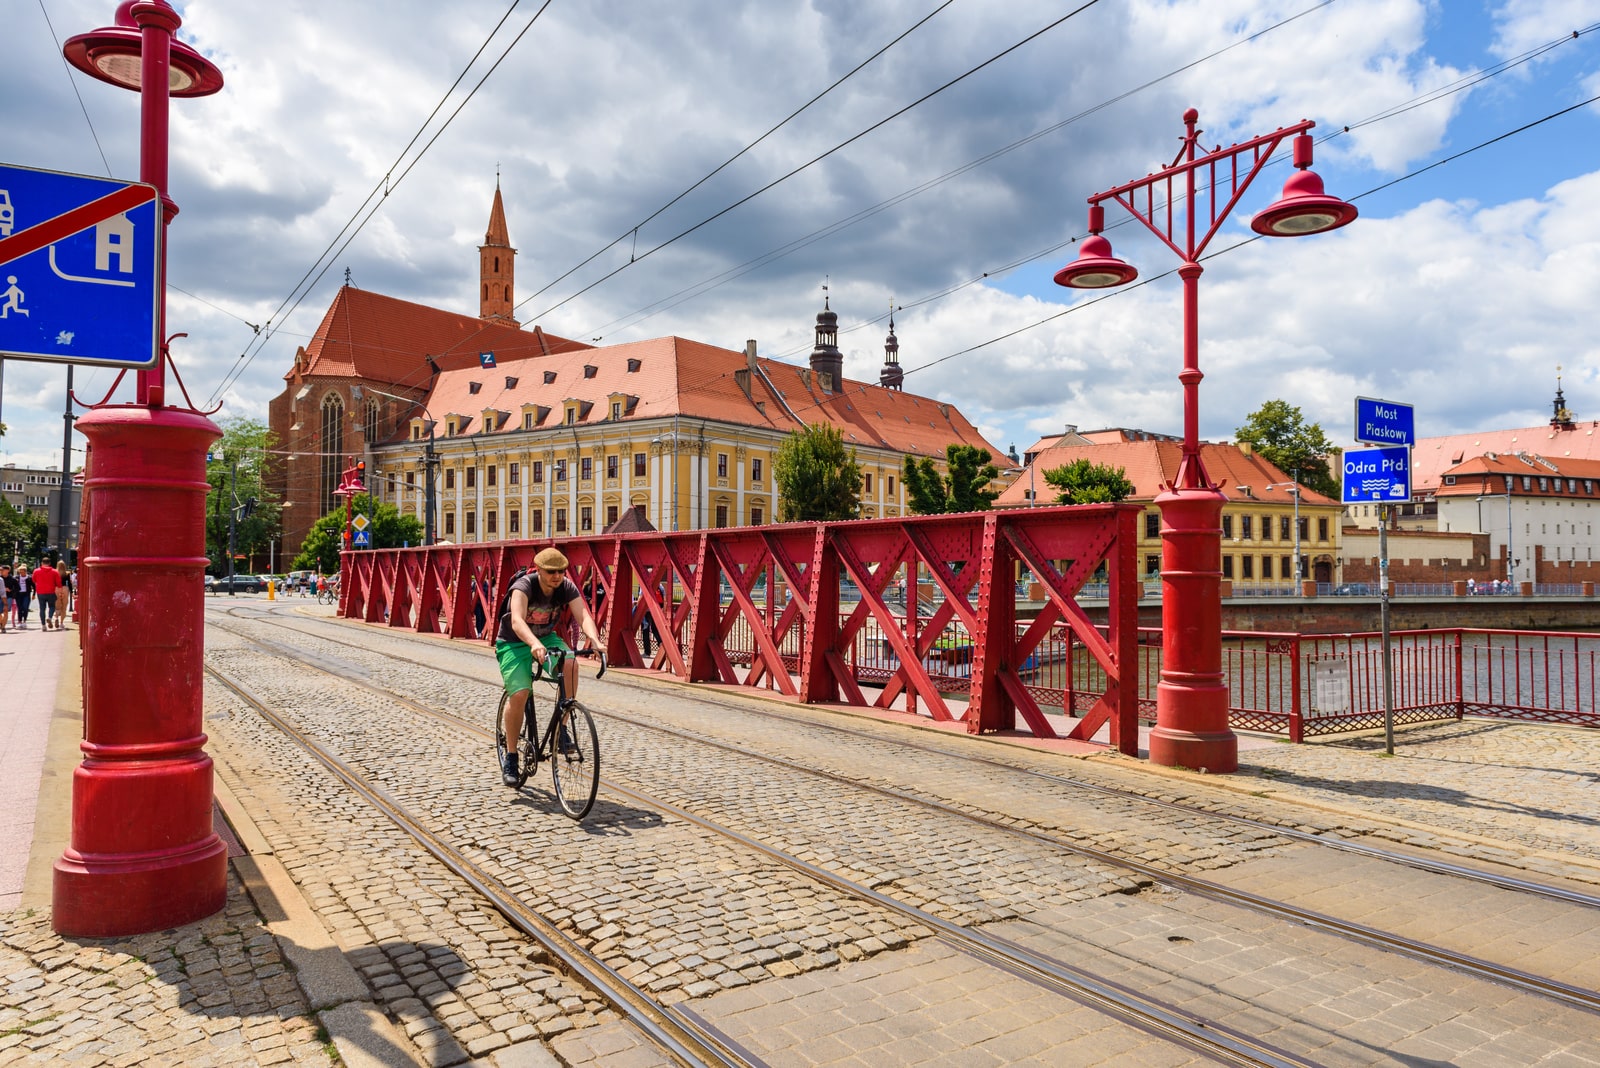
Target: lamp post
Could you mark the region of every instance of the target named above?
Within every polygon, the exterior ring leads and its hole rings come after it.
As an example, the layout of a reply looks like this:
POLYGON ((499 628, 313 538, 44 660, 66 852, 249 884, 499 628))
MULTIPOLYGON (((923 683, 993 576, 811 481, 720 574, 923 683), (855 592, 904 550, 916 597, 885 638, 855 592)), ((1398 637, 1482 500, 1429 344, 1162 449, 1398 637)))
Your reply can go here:
MULTIPOLYGON (((198 596, 174 596, 174 590, 198 589, 205 566, 205 452, 221 431, 199 411, 165 406, 167 241, 161 240, 157 268, 157 335, 161 347, 151 368, 137 372, 134 404, 95 406, 76 422, 89 441, 82 526, 87 535, 79 560, 89 627, 84 634, 82 763, 73 771, 71 843, 54 864, 51 924, 68 936, 113 937, 165 929, 198 920, 226 904, 226 847, 212 827, 212 761, 204 750, 202 691, 204 604, 198 596)), ((203 96, 222 88, 221 71, 193 49, 172 39, 182 20, 166 0, 124 0, 116 9, 113 26, 71 37, 62 48, 67 62, 91 77, 140 92, 140 179, 159 191, 162 234, 178 209, 167 193, 169 96, 203 96)))
POLYGON ((1294 531, 1293 535, 1294 549, 1294 573, 1293 577, 1296 584, 1296 595, 1299 596, 1299 584, 1303 579, 1303 573, 1300 548, 1299 507, 1301 492, 1297 481, 1298 470, 1294 471, 1295 481, 1269 484, 1263 488, 1269 490, 1280 488, 1287 488, 1293 497, 1294 505, 1294 531))
POLYGON ((1184 287, 1184 367, 1178 377, 1183 386, 1184 432, 1180 465, 1173 484, 1155 500, 1162 514, 1163 660, 1157 691, 1157 724, 1150 734, 1151 762, 1227 773, 1237 769, 1237 740, 1228 724, 1228 693, 1221 666, 1221 514, 1225 498, 1204 470, 1199 444, 1198 285, 1203 251, 1281 142, 1292 136, 1294 171, 1279 200, 1252 218, 1251 228, 1262 236, 1295 236, 1335 229, 1356 219, 1356 207, 1324 194, 1322 180, 1311 170, 1313 122, 1305 121, 1226 148, 1201 151, 1198 113, 1193 107, 1183 114, 1186 131, 1174 163, 1154 173, 1089 197, 1088 230, 1076 260, 1054 275, 1057 285, 1098 290, 1136 280, 1138 269, 1114 256, 1104 230, 1104 200, 1119 203, 1184 261, 1178 271, 1184 287))

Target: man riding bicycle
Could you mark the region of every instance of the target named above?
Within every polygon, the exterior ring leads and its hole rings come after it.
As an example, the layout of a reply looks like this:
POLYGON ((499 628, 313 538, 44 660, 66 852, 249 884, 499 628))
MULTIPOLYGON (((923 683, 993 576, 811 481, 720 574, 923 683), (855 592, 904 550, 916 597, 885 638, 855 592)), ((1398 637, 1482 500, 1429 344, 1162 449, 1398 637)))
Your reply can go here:
MULTIPOLYGON (((571 651, 556 630, 564 608, 572 613, 591 648, 599 648, 601 641, 598 630, 582 599, 578 588, 566 575, 569 560, 558 550, 550 546, 535 556, 534 569, 512 581, 498 624, 496 652, 506 691, 509 695, 501 727, 505 738, 514 740, 520 736, 526 702, 536 671, 541 675, 551 650, 571 651)), ((507 748, 502 767, 504 785, 518 787, 518 757, 514 745, 507 748)), ((565 692, 569 699, 576 696, 578 679, 577 661, 569 656, 563 661, 565 692)))

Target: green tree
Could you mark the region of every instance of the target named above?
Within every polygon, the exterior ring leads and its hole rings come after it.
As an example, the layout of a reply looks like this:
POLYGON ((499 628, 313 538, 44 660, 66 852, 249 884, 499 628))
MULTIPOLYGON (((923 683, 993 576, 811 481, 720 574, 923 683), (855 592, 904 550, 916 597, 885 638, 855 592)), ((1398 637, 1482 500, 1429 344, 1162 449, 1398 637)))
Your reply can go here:
POLYGON ((912 514, 936 514, 988 510, 1001 491, 989 488, 1000 471, 991 461, 991 453, 977 446, 951 444, 946 447, 948 478, 939 475, 930 457, 904 456, 903 481, 907 491, 909 508, 912 514))
POLYGON ((1341 451, 1328 440, 1319 424, 1306 422, 1299 408, 1279 399, 1266 402, 1248 417, 1246 424, 1235 431, 1236 441, 1250 444, 1256 453, 1286 473, 1297 476, 1301 484, 1325 495, 1336 498, 1340 497, 1340 489, 1329 462, 1336 463, 1341 451))
POLYGON ((1093 463, 1085 457, 1069 463, 1043 472, 1044 480, 1061 491, 1054 502, 1060 504, 1084 504, 1122 501, 1134 493, 1136 488, 1125 476, 1125 468, 1093 463))
POLYGON ((773 478, 780 495, 779 517, 781 521, 829 521, 856 518, 859 511, 859 498, 862 478, 855 448, 846 448, 841 431, 822 424, 812 424, 803 430, 792 433, 780 444, 773 461, 773 478))
MULTIPOLYGON (((358 494, 353 501, 352 514, 365 514, 370 523, 367 529, 372 537, 372 547, 376 549, 421 545, 423 537, 422 522, 414 516, 402 516, 394 504, 381 502, 369 494, 358 494)), ((342 504, 314 523, 291 567, 295 570, 316 569, 327 575, 338 571, 346 519, 345 509, 342 504)))
POLYGON ((48 535, 48 521, 44 515, 25 509, 18 509, 0 500, 0 559, 10 563, 14 555, 23 561, 35 560, 41 557, 45 548, 48 535))
POLYGON ((207 468, 208 493, 206 507, 207 553, 217 574, 226 574, 230 519, 237 508, 241 516, 235 521, 234 546, 237 554, 266 557, 271 542, 281 534, 281 504, 269 488, 276 464, 280 462, 274 451, 276 438, 262 421, 234 416, 219 422, 224 436, 210 447, 207 468), (246 502, 251 500, 255 502, 244 516, 246 502))

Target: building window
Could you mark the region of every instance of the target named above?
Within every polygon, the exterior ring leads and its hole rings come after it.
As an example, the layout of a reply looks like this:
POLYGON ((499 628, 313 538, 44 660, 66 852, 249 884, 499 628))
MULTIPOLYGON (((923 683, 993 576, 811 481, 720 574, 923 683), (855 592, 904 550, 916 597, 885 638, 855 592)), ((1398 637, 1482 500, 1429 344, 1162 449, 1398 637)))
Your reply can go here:
POLYGON ((532 412, 525 412, 523 416, 523 430, 529 430, 533 429, 534 421, 534 416, 532 412))
POLYGON ((520 534, 520 511, 516 509, 512 509, 508 511, 508 533, 513 535, 520 534))
POLYGON ((450 490, 454 489, 456 484, 455 473, 455 469, 448 467, 445 471, 445 489, 450 490))
POLYGON ((608 529, 617 523, 619 517, 618 506, 614 505, 608 505, 606 509, 606 525, 608 529))
POLYGON ((1261 538, 1263 541, 1272 540, 1273 534, 1272 515, 1262 515, 1261 532, 1261 538))
POLYGON ((491 464, 486 467, 486 487, 493 487, 497 486, 497 481, 498 465, 491 464))
POLYGON ((455 534, 455 513, 447 511, 444 515, 444 534, 452 536, 455 534))
POLYGON ((1234 559, 1232 555, 1225 555, 1222 560, 1222 577, 1231 580, 1234 574, 1234 559))
POLYGON ((488 536, 495 536, 498 532, 498 512, 494 510, 488 510, 485 514, 485 534, 488 536))
POLYGON ((405 474, 405 483, 408 490, 414 489, 416 472, 414 471, 407 471, 405 474))
POLYGON ((535 508, 530 511, 530 522, 529 533, 536 535, 542 535, 544 528, 544 518, 542 509, 535 508))
POLYGON ((580 462, 581 478, 584 481, 590 481, 593 477, 593 458, 586 456, 581 458, 580 462))
POLYGON ((530 465, 530 478, 532 483, 537 484, 542 484, 544 480, 543 473, 544 466, 542 461, 533 461, 530 465))
POLYGON ((1253 539, 1253 516, 1247 515, 1240 516, 1241 539, 1247 541, 1253 539))
POLYGON ((576 421, 577 410, 575 406, 567 406, 565 413, 565 424, 570 425, 574 425, 576 421))
POLYGON ((752 482, 758 483, 762 481, 762 459, 756 458, 751 460, 751 464, 750 475, 752 482))
POLYGON ((615 421, 622 419, 622 406, 621 402, 614 401, 611 405, 611 419, 615 421))
POLYGON ((559 459, 554 462, 554 467, 553 480, 557 482, 565 482, 567 479, 567 461, 564 459, 559 459))
POLYGON ((728 507, 724 504, 717 504, 715 511, 715 526, 722 529, 728 525, 728 507))
POLYGON ((1145 557, 1145 571, 1146 575, 1158 575, 1160 571, 1160 555, 1152 554, 1145 557))
POLYGON ((593 507, 585 505, 580 507, 580 530, 584 532, 591 531, 593 526, 593 507))
POLYGON ((1301 541, 1306 541, 1310 540, 1309 529, 1309 519, 1301 517, 1298 521, 1298 535, 1301 541))
POLYGON ((567 509, 563 507, 555 509, 555 526, 554 528, 556 533, 565 533, 567 530, 567 509))
POLYGON ((863 492, 870 495, 872 492, 872 475, 870 472, 864 474, 864 485, 863 492))
POLYGON ((476 511, 469 511, 464 513, 464 534, 469 537, 474 537, 476 534, 476 511))
POLYGON ((1325 517, 1318 517, 1318 541, 1325 542, 1328 540, 1328 519, 1325 517))
POLYGON ((726 479, 728 471, 727 453, 717 453, 717 477, 726 479))
POLYGON ((613 480, 617 479, 619 474, 619 457, 614 454, 606 456, 606 479, 613 480))
POLYGON ((887 491, 890 498, 894 497, 895 493, 895 480, 893 475, 888 476, 887 485, 887 491))
POLYGON ((764 521, 764 509, 759 504, 751 507, 751 524, 757 526, 762 525, 764 521))
POLYGON ((1245 580, 1249 580, 1254 578, 1254 557, 1250 555, 1244 555, 1241 559, 1241 578, 1245 580))
POLYGON ((1279 540, 1289 540, 1291 537, 1291 517, 1287 516, 1280 516, 1279 540))
POLYGON ((332 493, 342 481, 342 461, 345 449, 343 437, 344 404, 337 394, 329 393, 323 402, 321 409, 321 501, 320 514, 324 515, 333 510, 338 500, 332 493))
POLYGON ((508 485, 520 485, 520 463, 514 462, 508 465, 508 485))
POLYGON ((1160 518, 1158 513, 1151 512, 1145 514, 1145 537, 1148 539, 1154 539, 1160 537, 1160 518))
POLYGON ((465 488, 471 489, 476 487, 477 477, 477 468, 474 466, 465 468, 465 488))
POLYGON ((1224 537, 1230 539, 1233 537, 1233 517, 1225 514, 1221 519, 1222 532, 1224 537))
POLYGON ((635 478, 645 478, 647 469, 647 454, 642 452, 633 454, 633 473, 635 478))

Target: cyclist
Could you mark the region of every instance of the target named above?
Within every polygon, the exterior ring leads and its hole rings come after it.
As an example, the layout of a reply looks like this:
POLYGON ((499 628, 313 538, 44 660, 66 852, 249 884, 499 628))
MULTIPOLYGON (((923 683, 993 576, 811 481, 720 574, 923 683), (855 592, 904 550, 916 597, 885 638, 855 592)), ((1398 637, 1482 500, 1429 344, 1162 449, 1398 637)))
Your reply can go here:
MULTIPOLYGON (((503 782, 510 787, 518 786, 518 758, 513 740, 520 736, 527 697, 537 670, 541 674, 551 650, 571 651, 556 631, 564 609, 572 614, 591 648, 599 648, 601 641, 596 624, 586 608, 576 584, 566 577, 568 559, 557 549, 549 546, 534 557, 534 568, 512 582, 498 624, 496 651, 506 691, 509 695, 501 727, 508 744, 502 768, 503 782)), ((569 699, 576 696, 578 679, 577 661, 569 657, 564 664, 565 693, 569 699)))

